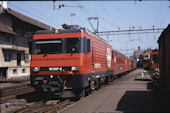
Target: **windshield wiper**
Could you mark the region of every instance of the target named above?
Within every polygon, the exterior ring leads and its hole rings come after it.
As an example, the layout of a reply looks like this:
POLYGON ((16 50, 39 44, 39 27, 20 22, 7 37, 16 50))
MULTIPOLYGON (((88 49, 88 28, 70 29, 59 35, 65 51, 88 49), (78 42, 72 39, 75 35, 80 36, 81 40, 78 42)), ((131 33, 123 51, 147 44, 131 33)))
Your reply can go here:
POLYGON ((74 46, 71 50, 71 55, 69 56, 72 56, 75 51, 75 50, 74 46))
POLYGON ((47 54, 46 52, 43 56, 43 57, 47 56, 47 54))

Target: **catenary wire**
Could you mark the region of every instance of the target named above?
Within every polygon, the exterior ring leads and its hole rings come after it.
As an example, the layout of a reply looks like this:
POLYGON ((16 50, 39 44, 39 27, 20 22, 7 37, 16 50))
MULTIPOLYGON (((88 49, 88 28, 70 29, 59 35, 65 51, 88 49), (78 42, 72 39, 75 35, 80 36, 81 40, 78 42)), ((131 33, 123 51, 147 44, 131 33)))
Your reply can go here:
MULTIPOLYGON (((41 19, 41 17, 29 12, 30 11, 24 10, 22 9, 9 2, 8 1, 9 4, 18 9, 31 15, 37 17, 41 19)), ((54 25, 59 27, 59 25, 57 25, 57 24, 52 22, 47 19, 42 19, 45 20, 50 23, 54 25)))

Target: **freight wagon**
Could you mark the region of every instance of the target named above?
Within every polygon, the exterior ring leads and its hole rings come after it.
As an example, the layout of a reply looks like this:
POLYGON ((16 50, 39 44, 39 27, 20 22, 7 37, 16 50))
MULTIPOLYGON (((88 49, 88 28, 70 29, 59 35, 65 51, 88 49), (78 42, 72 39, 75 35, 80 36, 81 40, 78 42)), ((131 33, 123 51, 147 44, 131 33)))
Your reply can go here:
POLYGON ((169 91, 170 93, 170 23, 167 28, 164 30, 160 36, 158 41, 159 45, 159 59, 160 75, 160 84, 161 88, 165 91, 169 91))
POLYGON ((153 80, 153 81, 158 82, 159 78, 159 50, 155 49, 157 50, 154 50, 150 53, 149 66, 150 71, 150 75, 153 80))

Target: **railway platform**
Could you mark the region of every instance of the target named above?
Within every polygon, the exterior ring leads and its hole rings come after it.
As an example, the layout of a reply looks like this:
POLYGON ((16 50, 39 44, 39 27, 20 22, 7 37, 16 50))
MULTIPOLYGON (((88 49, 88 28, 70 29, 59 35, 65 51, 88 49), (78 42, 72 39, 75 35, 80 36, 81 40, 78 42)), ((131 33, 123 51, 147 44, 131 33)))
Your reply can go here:
POLYGON ((71 105, 60 111, 60 113, 103 113, 124 112, 165 112, 169 111, 170 113, 169 103, 166 103, 165 101, 157 91, 152 90, 151 86, 150 85, 151 80, 150 75, 146 73, 143 69, 137 69, 120 78, 111 83, 106 87, 98 90, 98 91, 91 95, 71 105))

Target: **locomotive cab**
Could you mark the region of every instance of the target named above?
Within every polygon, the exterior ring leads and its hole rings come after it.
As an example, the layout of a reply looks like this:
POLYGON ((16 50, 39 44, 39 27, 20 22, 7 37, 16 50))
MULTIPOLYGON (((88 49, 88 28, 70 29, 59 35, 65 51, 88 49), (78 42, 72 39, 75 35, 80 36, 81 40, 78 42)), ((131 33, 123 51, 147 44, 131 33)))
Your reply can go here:
MULTIPOLYGON (((116 65, 116 62, 113 62, 113 58, 117 57, 113 55, 113 48, 108 44, 109 43, 91 32, 85 28, 78 28, 74 26, 75 28, 70 27, 65 25, 63 30, 54 31, 44 30, 37 31, 33 36, 32 52, 31 59, 31 85, 35 88, 37 92, 41 91, 42 92, 50 92, 64 98, 67 97, 78 97, 85 96, 86 89, 89 90, 93 90, 99 88, 101 84, 103 84, 113 80, 114 73, 114 69, 113 65, 116 65)), ((124 70, 123 65, 120 72, 122 73, 124 70)))
POLYGON ((32 52, 31 61, 31 85, 36 88, 34 89, 38 92, 51 92, 55 94, 63 97, 64 96, 70 97, 77 96, 82 96, 82 90, 84 90, 84 88, 88 86, 88 84, 87 75, 83 74, 85 70, 84 69, 84 59, 87 64, 87 58, 89 58, 90 46, 90 39, 86 39, 85 37, 82 37, 81 33, 78 34, 74 36, 57 34, 51 34, 50 30, 48 35, 46 31, 39 31, 34 35, 33 40, 32 52), (71 89, 71 93, 69 92, 68 94, 67 90, 71 89), (76 95, 74 92, 75 89, 76 95), (62 93, 65 92, 66 94, 62 93))

